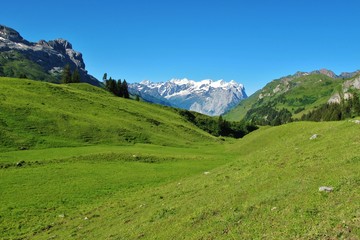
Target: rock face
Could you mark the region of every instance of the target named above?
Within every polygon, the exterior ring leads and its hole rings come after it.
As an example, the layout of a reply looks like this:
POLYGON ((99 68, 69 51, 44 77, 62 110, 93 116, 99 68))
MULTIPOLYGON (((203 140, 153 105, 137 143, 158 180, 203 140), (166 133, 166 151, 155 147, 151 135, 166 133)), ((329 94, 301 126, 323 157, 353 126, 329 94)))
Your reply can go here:
POLYGON ((212 116, 218 116, 228 111, 239 103, 243 99, 247 97, 243 84, 239 84, 234 81, 226 82, 222 80, 217 81, 205 80, 198 82, 186 79, 173 79, 166 82, 155 83, 148 81, 144 81, 140 83, 130 84, 129 89, 130 93, 138 95, 147 101, 160 104, 194 111, 212 116))
POLYGON ((94 85, 100 85, 100 82, 95 78, 87 73, 81 53, 73 50, 71 43, 63 39, 58 39, 50 41, 41 40, 36 43, 30 42, 26 40, 15 30, 0 24, 0 52, 13 51, 18 51, 28 59, 40 65, 46 72, 54 74, 61 72, 65 65, 69 64, 72 69, 78 68, 82 82, 87 82, 94 85))
MULTIPOLYGON (((340 95, 340 93, 336 93, 332 95, 328 101, 329 104, 333 103, 340 104, 342 100, 342 99, 347 100, 351 99, 353 96, 354 95, 350 92, 356 90, 360 90, 360 76, 357 77, 353 77, 355 78, 345 81, 342 85, 342 91, 340 95)), ((356 74, 354 73, 358 73, 358 72, 353 73, 355 74, 347 73, 347 76, 356 76, 356 74)))

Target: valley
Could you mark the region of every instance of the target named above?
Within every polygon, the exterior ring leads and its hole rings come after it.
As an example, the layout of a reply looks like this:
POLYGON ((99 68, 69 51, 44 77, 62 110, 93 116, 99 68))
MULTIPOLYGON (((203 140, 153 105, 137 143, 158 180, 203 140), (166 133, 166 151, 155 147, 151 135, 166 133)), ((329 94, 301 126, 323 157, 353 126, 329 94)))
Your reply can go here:
MULTIPOLYGON (((64 39, 33 42, 26 40, 14 29, 0 25, 0 239, 242 239, 360 239, 360 100, 359 96, 360 82, 359 71, 338 74, 326 69, 297 73, 273 80, 248 98, 243 84, 232 81, 206 79, 198 82, 184 78, 174 78, 166 82, 144 81, 130 84, 124 79, 114 79, 105 73, 102 83, 87 72, 81 53, 73 49, 72 44, 64 39)), ((110 44, 114 31, 105 35, 96 35, 96 46, 111 47, 103 61, 93 55, 102 70, 106 67, 128 72, 116 64, 130 62, 133 66, 127 65, 134 76, 140 72, 154 70, 153 76, 161 76, 160 72, 177 72, 189 62, 193 73, 216 76, 220 73, 236 74, 248 64, 236 62, 247 51, 233 52, 244 44, 238 44, 239 39, 218 43, 219 39, 211 33, 204 41, 189 47, 193 52, 205 45, 198 58, 186 55, 188 38, 172 37, 170 43, 180 38, 181 44, 170 46, 167 51, 163 41, 144 66, 139 59, 145 57, 157 40, 137 42, 144 37, 138 36, 127 57, 125 51, 115 56, 116 49, 126 49, 131 34, 115 37, 116 43, 110 44), (206 57, 208 50, 205 44, 215 38, 215 53, 206 57), (225 57, 221 49, 232 42, 237 46, 223 52, 232 52, 225 57), (186 46, 175 57, 173 53, 180 46, 186 46), (135 52, 144 46, 141 57, 135 52), (226 62, 222 71, 217 67, 226 62)), ((260 69, 256 68, 248 73, 251 79, 260 69)), ((87 32, 101 32, 102 27, 87 32)), ((86 48, 85 38, 79 44, 86 48)), ((250 63, 252 58, 243 58, 250 63)))
POLYGON ((334 238, 357 239, 360 234, 359 184, 360 178, 360 126, 352 119, 334 122, 296 122, 274 127, 264 126, 240 139, 213 136, 199 129, 171 108, 116 97, 101 89, 87 84, 54 84, 22 79, 0 78, 0 128, 1 132, 0 175, 0 229, 0 239, 218 239, 242 239, 255 238, 278 239, 323 239, 334 238), (333 187, 333 192, 319 192, 321 186, 333 187), (316 139, 310 139, 316 133, 316 139))

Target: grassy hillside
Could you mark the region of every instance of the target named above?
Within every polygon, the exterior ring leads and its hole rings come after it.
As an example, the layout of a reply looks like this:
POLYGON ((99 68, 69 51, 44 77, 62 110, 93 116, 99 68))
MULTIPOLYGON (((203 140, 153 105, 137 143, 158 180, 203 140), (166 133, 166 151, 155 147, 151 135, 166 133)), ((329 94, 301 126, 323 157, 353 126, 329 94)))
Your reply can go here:
POLYGON ((0 78, 0 149, 6 150, 43 148, 53 147, 78 146, 105 143, 117 144, 146 143, 175 146, 185 146, 196 142, 200 143, 215 140, 209 134, 205 133, 186 121, 176 112, 168 108, 124 99, 115 97, 99 88, 86 84, 59 85, 28 80, 20 79, 0 78))
POLYGON ((10 155, 13 163, 24 161, 21 166, 12 166, 0 170, 2 197, 0 201, 0 225, 3 238, 68 239, 250 239, 357 239, 360 234, 360 195, 358 188, 360 181, 360 126, 354 123, 347 122, 307 123, 299 122, 276 127, 263 128, 248 135, 243 139, 225 144, 215 144, 207 147, 185 148, 145 145, 117 146, 95 146, 75 148, 34 150, 11 152, 0 154, 2 163, 10 155), (331 186, 335 190, 329 193, 319 192, 319 186, 331 186), (308 139, 314 134, 318 134, 318 138, 313 140, 308 139))
POLYGON ((101 89, 85 84, 57 85, 26 80, 2 78, 0 82, 0 146, 0 239, 359 239, 360 233, 360 125, 352 121, 314 123, 308 122, 298 122, 275 127, 263 127, 238 140, 228 139, 219 140, 205 133, 183 119, 176 111, 163 107, 114 97, 101 89), (330 192, 319 192, 319 186, 331 186, 334 190, 330 192), (309 140, 316 133, 316 139, 309 140))
POLYGON ((309 74, 311 75, 297 76, 291 76, 278 79, 271 82, 251 96, 243 101, 236 107, 227 114, 224 117, 229 120, 238 121, 242 119, 250 120, 256 118, 260 119, 265 118, 271 114, 268 110, 272 109, 279 112, 280 110, 285 109, 295 118, 300 118, 302 115, 327 102, 333 94, 342 91, 342 85, 345 80, 341 79, 334 79, 322 74, 309 74))

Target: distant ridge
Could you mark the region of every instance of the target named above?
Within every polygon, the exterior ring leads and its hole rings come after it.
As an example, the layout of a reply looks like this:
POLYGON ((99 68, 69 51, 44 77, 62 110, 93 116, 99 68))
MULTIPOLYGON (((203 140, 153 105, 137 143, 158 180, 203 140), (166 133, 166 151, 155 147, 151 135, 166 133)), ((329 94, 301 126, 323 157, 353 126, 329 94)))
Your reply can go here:
POLYGON ((227 82, 223 80, 214 81, 210 79, 203 80, 199 82, 185 78, 183 79, 172 79, 166 82, 155 83, 150 81, 142 81, 142 82, 129 85, 129 90, 132 94, 141 96, 145 100, 151 102, 188 110, 194 111, 208 115, 213 116, 221 115, 228 111, 239 103, 239 102, 247 97, 244 86, 233 81, 227 82))

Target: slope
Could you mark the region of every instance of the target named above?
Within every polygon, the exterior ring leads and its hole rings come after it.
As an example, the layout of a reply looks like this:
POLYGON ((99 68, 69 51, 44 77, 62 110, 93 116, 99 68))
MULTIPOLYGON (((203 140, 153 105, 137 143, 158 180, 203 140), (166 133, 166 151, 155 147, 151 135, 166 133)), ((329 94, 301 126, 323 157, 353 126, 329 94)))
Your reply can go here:
POLYGON ((236 107, 226 114, 225 118, 229 120, 237 121, 242 119, 254 121, 260 124, 270 124, 274 125, 281 114, 286 115, 286 121, 280 123, 287 122, 290 118, 297 119, 303 115, 323 104, 327 103, 334 95, 338 94, 342 96, 344 95, 344 83, 348 80, 353 80, 357 77, 352 75, 350 79, 339 77, 332 77, 325 74, 319 73, 319 71, 315 71, 311 73, 298 73, 294 75, 278 79, 271 82, 251 96, 243 101, 236 107))
MULTIPOLYGON (((118 197, 92 212, 100 217, 83 224, 83 228, 77 231, 78 237, 89 236, 93 238, 120 238, 129 239, 140 237, 147 239, 157 238, 162 239, 246 239, 254 238, 279 239, 304 239, 335 238, 356 239, 360 234, 360 209, 358 204, 360 197, 358 189, 360 178, 359 125, 349 122, 317 124, 313 123, 296 123, 252 133, 235 145, 229 146, 227 154, 235 151, 240 154, 233 162, 204 174, 182 179, 159 188, 143 190, 125 198, 118 197), (334 191, 330 193, 319 192, 319 186, 334 186, 334 191), (308 138, 315 133, 320 135, 313 141, 308 138), (107 226, 98 230, 97 226, 107 226), (116 202, 121 198, 121 203, 116 202)), ((71 224, 81 224, 80 220, 74 220, 71 224)))
MULTIPOLYGON (((126 154, 142 150, 138 149, 121 148, 122 155, 84 155, 80 157, 64 159, 61 163, 43 160, 42 164, 9 169, 0 171, 3 180, 2 189, 6 194, 1 203, 2 211, 0 221, 8 232, 14 234, 4 236, 44 239, 54 238, 63 239, 198 239, 358 239, 360 226, 360 194, 358 190, 360 179, 360 126, 352 121, 318 123, 306 122, 298 122, 275 127, 264 127, 235 142, 198 148, 185 148, 151 147, 154 163, 125 160, 126 154), (36 201, 45 197, 43 193, 50 189, 55 196, 50 195, 49 200, 36 205, 36 201), (35 197, 25 202, 21 200, 21 189, 27 190, 23 193, 35 197), (319 186, 331 186, 334 190, 330 192, 319 192, 319 186), (127 185, 120 187, 119 177, 127 185), (164 171, 173 174, 163 176, 164 171), (314 139, 310 139, 314 134, 318 136, 314 139), (17 184, 10 186, 15 179, 17 184), (143 178, 131 177, 142 175, 143 178), (120 169, 122 174, 116 174, 120 169), (205 163, 206 167, 200 167, 205 163), (68 181, 64 176, 72 180, 68 181)), ((145 152, 151 150, 146 147, 145 152)))
POLYGON ((0 149, 5 150, 46 148, 51 147, 79 146, 93 144, 114 144, 147 143, 163 145, 179 146, 210 141, 214 141, 214 138, 195 127, 186 121, 176 112, 168 108, 124 99, 115 97, 101 89, 84 83, 80 84, 60 85, 21 79, 0 78, 0 149))

